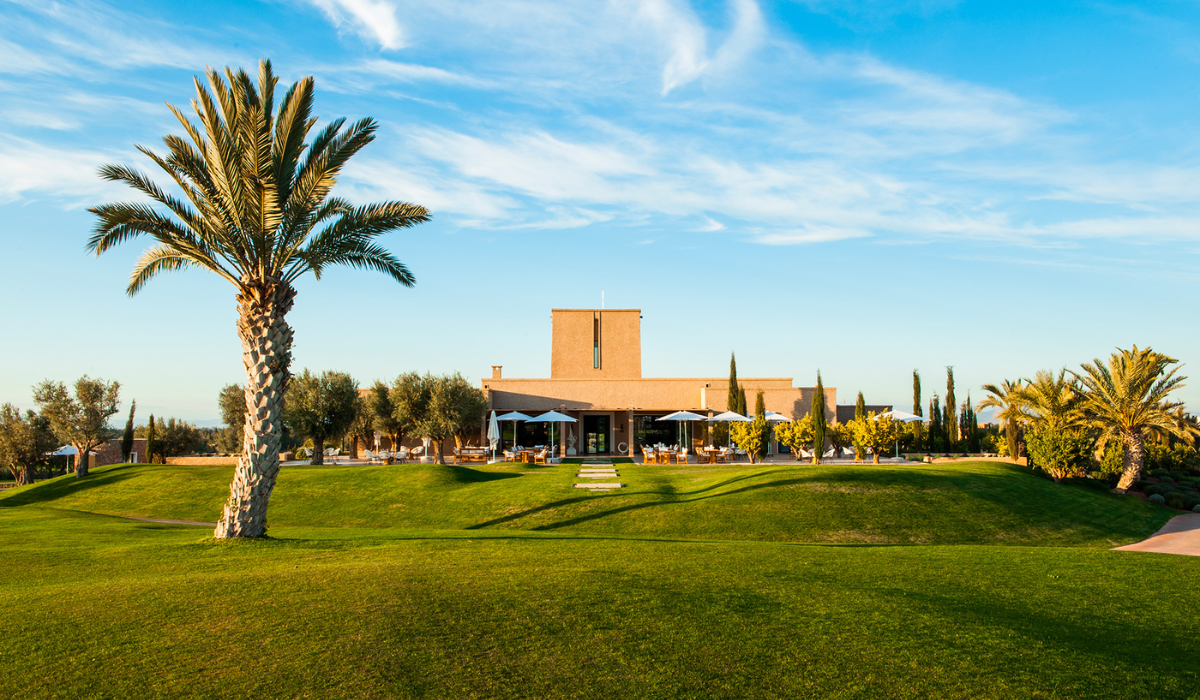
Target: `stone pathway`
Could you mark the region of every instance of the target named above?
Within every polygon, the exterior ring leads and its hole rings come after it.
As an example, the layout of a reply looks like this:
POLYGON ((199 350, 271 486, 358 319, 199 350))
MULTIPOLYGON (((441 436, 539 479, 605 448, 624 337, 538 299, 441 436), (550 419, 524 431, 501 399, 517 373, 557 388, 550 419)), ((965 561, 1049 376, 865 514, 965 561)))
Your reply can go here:
POLYGON ((1185 514, 1174 517, 1161 529, 1151 537, 1141 542, 1114 548, 1121 551, 1134 551, 1164 553, 1191 556, 1200 556, 1200 514, 1185 514))
MULTIPOLYGON (((591 480, 608 480, 617 479, 619 476, 615 466, 611 463, 584 462, 577 471, 577 478, 591 480)), ((585 489, 591 492, 602 491, 624 488, 624 484, 613 481, 589 481, 574 484, 575 489, 585 489)))
POLYGON ((124 516, 118 516, 123 518, 136 521, 157 523, 186 525, 212 527, 216 528, 216 523, 211 523, 192 521, 179 520, 143 518, 124 516))

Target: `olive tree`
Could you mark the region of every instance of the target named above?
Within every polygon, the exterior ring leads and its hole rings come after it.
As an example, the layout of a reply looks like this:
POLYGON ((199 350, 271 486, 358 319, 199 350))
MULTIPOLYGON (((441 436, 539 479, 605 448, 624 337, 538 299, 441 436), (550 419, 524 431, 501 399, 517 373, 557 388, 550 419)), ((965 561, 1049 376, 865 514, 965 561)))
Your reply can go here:
POLYGON ((870 412, 865 419, 854 421, 851 425, 855 435, 855 446, 871 449, 874 463, 879 464, 881 454, 894 444, 897 438, 897 423, 889 416, 876 416, 875 412, 870 412))
POLYGON ((75 382, 73 397, 63 383, 47 380, 34 387, 34 400, 39 406, 40 414, 47 418, 57 439, 73 446, 78 450, 76 474, 80 479, 88 475, 88 454, 94 448, 102 444, 114 434, 107 421, 119 411, 119 383, 90 378, 85 375, 75 382))
POLYGON ((28 411, 23 415, 14 405, 6 403, 0 409, 0 466, 8 468, 18 486, 32 483, 36 476, 37 465, 45 463, 47 459, 46 455, 55 448, 56 441, 48 419, 32 411, 28 411))
POLYGON ((326 371, 317 376, 306 369, 302 373, 293 377, 284 406, 284 420, 291 431, 300 438, 308 438, 313 441, 312 464, 316 465, 323 464, 323 450, 326 440, 339 438, 349 429, 355 420, 358 408, 358 385, 348 373, 333 371, 326 371))

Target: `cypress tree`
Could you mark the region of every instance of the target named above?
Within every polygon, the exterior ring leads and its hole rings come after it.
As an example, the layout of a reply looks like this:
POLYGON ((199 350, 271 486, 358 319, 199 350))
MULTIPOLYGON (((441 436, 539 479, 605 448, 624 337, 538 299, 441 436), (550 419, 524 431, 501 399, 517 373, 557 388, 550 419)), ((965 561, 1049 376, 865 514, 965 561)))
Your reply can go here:
POLYGON ((914 368, 913 375, 913 413, 917 416, 924 416, 921 399, 921 385, 919 372, 914 368))
POLYGON ((758 391, 756 396, 755 413, 755 417, 762 416, 765 420, 766 414, 764 395, 764 391, 758 391))
POLYGON ((859 391, 857 397, 855 411, 855 421, 864 420, 866 417, 865 400, 861 391, 859 391))
POLYGON ((764 459, 769 451, 769 446, 772 435, 772 424, 766 420, 766 411, 764 397, 764 392, 760 390, 756 393, 755 414, 755 422, 761 422, 761 436, 760 447, 758 456, 760 460, 764 459))
POLYGON ((134 419, 136 407, 136 400, 132 400, 131 406, 121 445, 122 453, 122 462, 128 463, 131 455, 134 437, 134 419))
POLYGON ((740 395, 737 377, 735 354, 731 352, 730 372, 726 411, 731 411, 738 412, 740 395))
POLYGON ((811 411, 813 419, 814 436, 813 441, 813 464, 819 464, 824 451, 826 424, 825 399, 823 389, 823 383, 818 370, 817 383, 812 401, 811 411))
POLYGON ((737 407, 737 412, 743 416, 747 416, 747 402, 745 390, 744 388, 739 388, 739 393, 737 407))
POLYGON ((930 401, 929 414, 931 419, 930 428, 930 444, 929 446, 931 450, 937 449, 939 442, 943 439, 942 422, 942 414, 939 403, 939 398, 935 393, 930 401))
POLYGON ((155 445, 155 422, 154 415, 151 413, 149 420, 147 434, 147 463, 153 463, 153 453, 155 445))
POLYGON ((947 394, 945 404, 945 408, 946 414, 944 423, 946 432, 947 445, 948 449, 959 440, 957 415, 955 415, 957 406, 954 389, 954 379, 952 366, 947 366, 947 394))

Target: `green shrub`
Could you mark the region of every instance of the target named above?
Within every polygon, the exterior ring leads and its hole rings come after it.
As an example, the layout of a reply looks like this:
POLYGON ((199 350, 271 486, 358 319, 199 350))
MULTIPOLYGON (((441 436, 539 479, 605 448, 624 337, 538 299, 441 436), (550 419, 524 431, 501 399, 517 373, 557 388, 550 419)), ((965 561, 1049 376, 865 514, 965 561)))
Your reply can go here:
POLYGON ((1149 499, 1152 502, 1161 505, 1165 504, 1165 499, 1161 494, 1157 494, 1157 493, 1150 496, 1149 499))
POLYGON ((1169 494, 1165 499, 1166 505, 1172 508, 1183 510, 1185 505, 1185 499, 1182 494, 1169 494))
POLYGON ((1162 489, 1162 487, 1156 484, 1148 484, 1142 488, 1142 491, 1149 496, 1159 494, 1162 489))
POLYGON ((1139 479, 1134 482, 1131 488, 1144 491, 1152 486, 1153 486, 1153 482, 1147 480, 1143 480, 1139 479))
POLYGON ((1193 507, 1193 511, 1199 513, 1200 513, 1200 505, 1197 505, 1193 507))
POLYGON ((1200 497, 1187 497, 1185 499, 1183 509, 1186 510, 1194 510, 1196 506, 1200 505, 1200 497))

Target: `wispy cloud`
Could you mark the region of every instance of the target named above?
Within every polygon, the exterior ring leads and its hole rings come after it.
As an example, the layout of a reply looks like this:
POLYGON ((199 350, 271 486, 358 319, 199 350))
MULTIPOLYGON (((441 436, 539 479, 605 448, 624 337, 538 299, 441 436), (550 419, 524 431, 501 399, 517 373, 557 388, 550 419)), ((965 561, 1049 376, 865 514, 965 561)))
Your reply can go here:
POLYGON ((378 43, 383 49, 396 50, 405 47, 404 31, 396 17, 396 4, 385 0, 308 0, 314 5, 319 8, 334 25, 339 28, 347 27, 360 36, 378 43))

